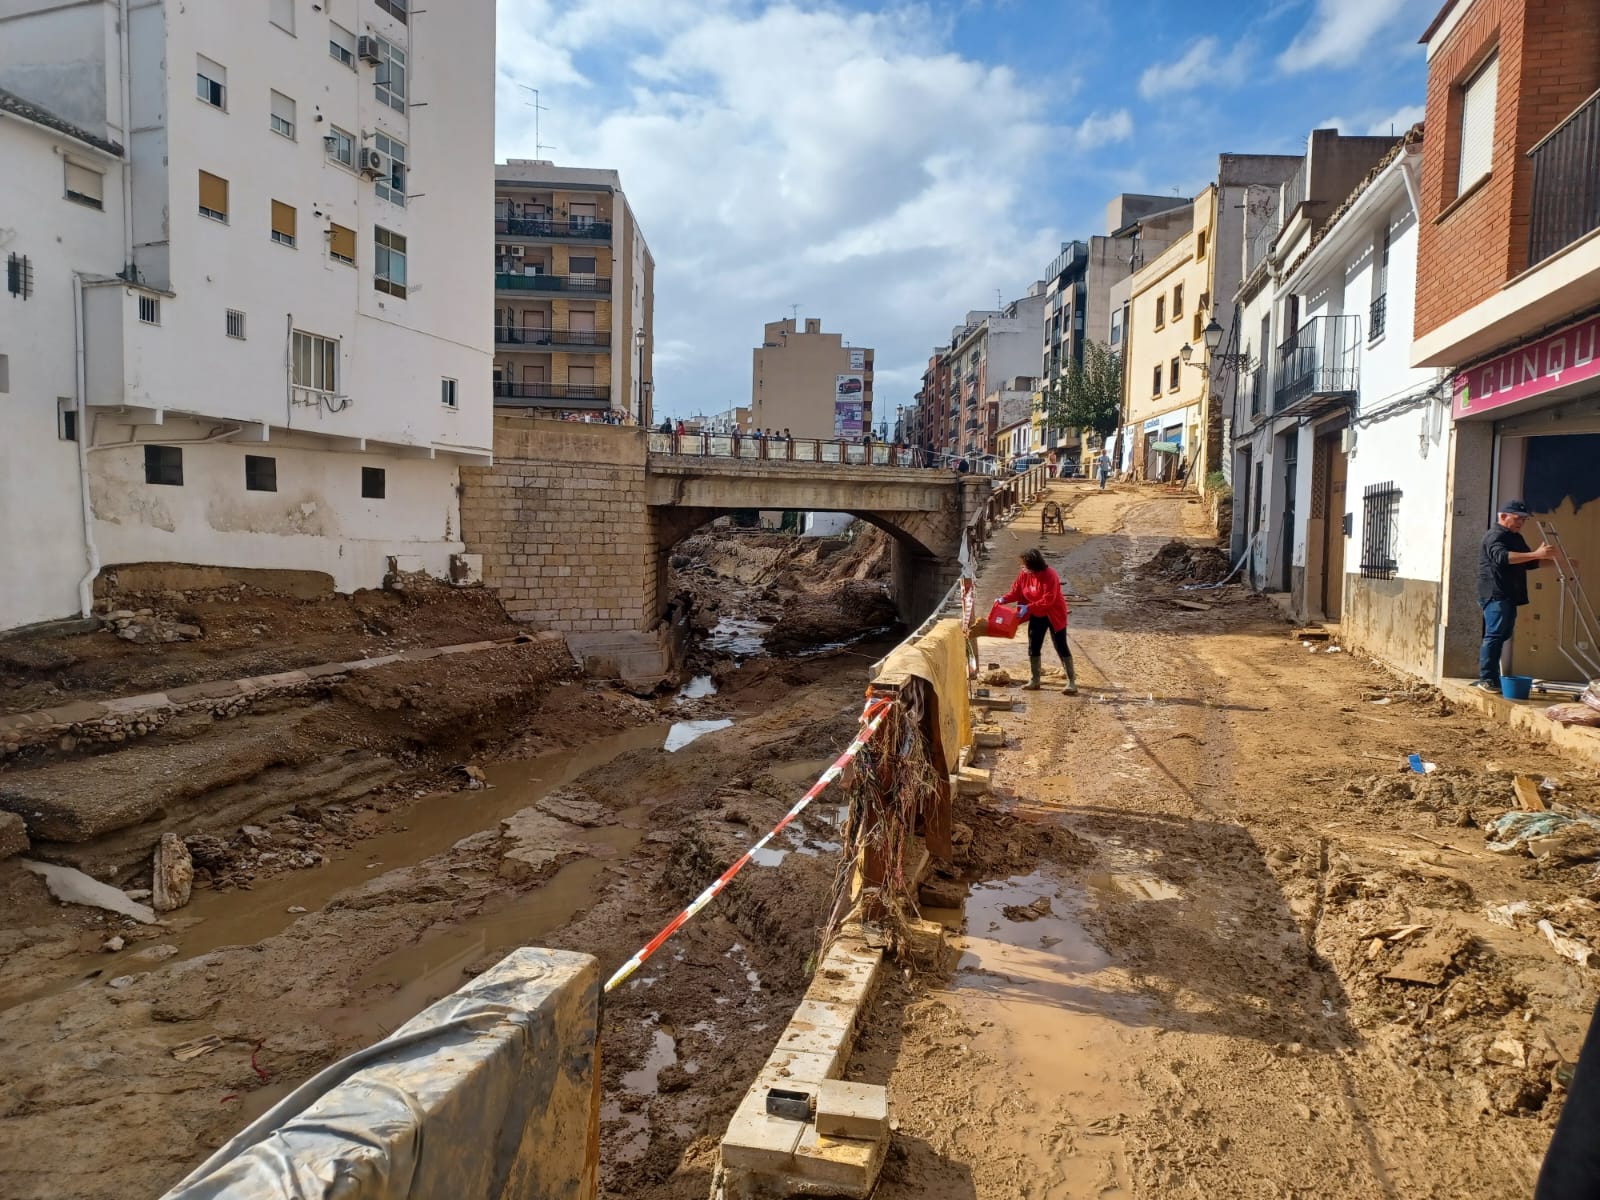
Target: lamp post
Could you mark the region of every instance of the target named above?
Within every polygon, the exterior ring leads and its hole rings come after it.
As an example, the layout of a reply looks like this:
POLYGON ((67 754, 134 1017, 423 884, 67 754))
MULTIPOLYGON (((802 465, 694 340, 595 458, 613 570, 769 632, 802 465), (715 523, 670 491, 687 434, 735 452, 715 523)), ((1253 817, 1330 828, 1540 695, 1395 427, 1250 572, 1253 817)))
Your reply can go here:
POLYGON ((1219 348, 1225 332, 1213 315, 1202 332, 1207 358, 1206 364, 1191 364, 1193 348, 1187 341, 1180 349, 1180 356, 1184 364, 1203 369, 1208 364, 1237 372, 1249 369, 1251 357, 1248 353, 1220 352, 1219 348))
POLYGON ((643 358, 646 341, 646 333, 641 327, 635 334, 635 342, 637 350, 638 366, 636 378, 637 382, 639 400, 638 405, 638 422, 641 427, 646 426, 646 417, 645 404, 646 390, 643 372, 643 358))

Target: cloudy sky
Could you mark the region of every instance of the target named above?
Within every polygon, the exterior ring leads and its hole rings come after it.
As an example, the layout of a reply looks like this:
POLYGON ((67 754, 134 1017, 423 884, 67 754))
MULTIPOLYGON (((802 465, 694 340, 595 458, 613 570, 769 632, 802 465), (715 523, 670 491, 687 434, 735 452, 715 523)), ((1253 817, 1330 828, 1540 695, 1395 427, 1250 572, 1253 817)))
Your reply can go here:
POLYGON ((929 353, 966 311, 1016 297, 1041 274, 1063 240, 1101 234, 1105 202, 1120 190, 1193 195, 1214 175, 1218 152, 1296 152, 1310 129, 1332 125, 1347 133, 1388 133, 1421 118, 1426 71, 1418 41, 1439 0, 1266 0, 1198 6, 1173 0, 941 0, 923 3, 768 3, 761 0, 499 0, 497 149, 500 157, 536 157, 530 87, 539 89, 542 155, 563 165, 617 168, 656 260, 656 410, 675 416, 722 410, 749 400, 752 353, 764 323, 798 312, 876 351, 879 414, 911 401, 929 353))

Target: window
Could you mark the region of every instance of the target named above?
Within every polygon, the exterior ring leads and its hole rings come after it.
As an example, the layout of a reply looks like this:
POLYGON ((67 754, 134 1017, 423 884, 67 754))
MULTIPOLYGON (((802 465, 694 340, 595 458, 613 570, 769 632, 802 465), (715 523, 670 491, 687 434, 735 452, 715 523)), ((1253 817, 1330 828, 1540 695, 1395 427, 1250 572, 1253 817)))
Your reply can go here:
POLYGON ((269 19, 272 24, 292 35, 295 29, 294 18, 294 0, 269 0, 269 19))
POLYGON ((10 394, 9 354, 0 354, 0 394, 10 394))
POLYGON ((1197 233, 1196 256, 1197 261, 1205 259, 1207 252, 1208 235, 1209 231, 1202 230, 1197 233))
POLYGON ((1193 316, 1192 325, 1192 339, 1196 344, 1203 340, 1204 330, 1202 323, 1202 313, 1197 311, 1193 316))
POLYGON ((291 140, 295 139, 296 105, 294 100, 274 90, 270 92, 270 128, 276 133, 291 140))
POLYGON ((384 11, 389 13, 403 23, 407 21, 407 0, 377 0, 377 6, 384 11))
POLYGON ((103 210, 103 196, 104 178, 103 173, 65 158, 65 197, 69 200, 99 210, 103 210))
POLYGON ((361 494, 363 498, 372 499, 384 499, 386 494, 386 473, 385 468, 363 467, 361 478, 361 494))
POLYGON ((160 325, 160 303, 159 298, 141 294, 138 298, 138 318, 141 323, 156 325, 160 325))
POLYGON ((241 310, 226 310, 225 319, 225 331, 227 337, 241 340, 245 340, 245 315, 241 310))
POLYGON ((1122 312, 1119 307, 1111 312, 1110 345, 1114 347, 1120 344, 1122 339, 1122 312))
POLYGON ((1156 300, 1155 319, 1156 328, 1161 328, 1165 323, 1165 296, 1158 296, 1156 300))
POLYGON ((348 167, 355 167, 355 139, 352 134, 336 126, 330 126, 330 131, 324 138, 325 150, 328 156, 348 167))
POLYGON ((1393 579, 1398 565, 1395 556, 1398 540, 1398 509, 1401 492, 1390 482, 1368 486, 1363 494, 1363 532, 1361 550, 1360 573, 1363 578, 1393 579))
POLYGON ((147 444, 144 449, 145 482, 150 485, 183 486, 182 448, 147 444))
POLYGON ((454 410, 458 408, 458 380, 451 378, 442 378, 441 383, 441 402, 444 407, 454 410))
POLYGON ((406 256, 407 238, 379 227, 375 229, 374 281, 376 290, 402 298, 406 297, 406 256))
POLYGON ((1374 253, 1372 296, 1369 314, 1368 335, 1369 342, 1374 342, 1382 337, 1386 328, 1386 298, 1391 236, 1389 224, 1387 219, 1374 253))
POLYGON ((276 243, 293 248, 296 244, 297 213, 295 208, 274 199, 271 203, 271 240, 276 243))
POLYGON ((574 275, 593 275, 596 270, 596 256, 571 256, 569 260, 569 272, 574 275))
POLYGON ((77 424, 78 414, 72 398, 58 398, 58 436, 60 440, 74 442, 78 441, 77 424))
POLYGON ((1182 284, 1177 284, 1173 288, 1171 314, 1174 321, 1180 318, 1183 313, 1184 289, 1182 284))
POLYGON ((274 457, 267 456, 245 455, 245 489, 250 491, 277 492, 276 476, 276 461, 274 457))
POLYGON ((339 343, 334 339, 297 330, 292 335, 292 370, 291 381, 294 386, 330 394, 338 393, 338 373, 339 343))
POLYGON ((379 132, 374 134, 374 148, 386 155, 389 166, 389 174, 378 178, 374 187, 378 196, 403 207, 406 201, 406 162, 407 148, 405 144, 379 132))
POLYGON ((1491 172, 1498 74, 1498 54, 1494 53, 1461 87, 1461 115, 1457 196, 1463 194, 1491 172))
POLYGON ((26 301, 33 294, 33 269, 30 257, 13 253, 8 255, 6 271, 6 286, 8 294, 26 301))
POLYGON ((375 93, 378 101, 402 113, 406 111, 406 53, 386 40, 376 38, 379 61, 375 75, 375 93))
POLYGON ((355 264, 356 242, 355 231, 337 224, 331 224, 329 231, 329 255, 332 259, 350 265, 355 264))
POLYGON ((356 42, 354 33, 330 21, 329 42, 329 53, 331 57, 345 66, 354 70, 356 42))
POLYGON ((1153 373, 1153 395, 1159 396, 1162 391, 1162 377, 1163 373, 1161 365, 1157 364, 1154 368, 1153 373))
POLYGON ((1170 360, 1169 367, 1169 390, 1176 390, 1180 387, 1181 367, 1181 361, 1179 357, 1175 357, 1170 360))
POLYGON ((589 229, 594 225, 596 217, 596 205, 591 202, 571 202, 569 206, 569 214, 570 226, 575 230, 589 229))
POLYGON ((225 224, 228 222, 228 208, 229 188, 228 181, 203 170, 199 172, 199 211, 200 215, 225 224))
POLYGON ((226 69, 203 56, 197 55, 197 95, 202 101, 219 109, 226 110, 226 69))

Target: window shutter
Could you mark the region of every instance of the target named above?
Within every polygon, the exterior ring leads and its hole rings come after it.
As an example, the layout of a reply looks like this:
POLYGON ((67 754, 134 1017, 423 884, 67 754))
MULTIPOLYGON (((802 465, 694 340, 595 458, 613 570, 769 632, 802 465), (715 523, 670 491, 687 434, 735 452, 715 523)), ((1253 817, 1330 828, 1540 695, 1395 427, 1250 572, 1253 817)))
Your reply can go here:
POLYGON ((296 234, 296 208, 273 199, 272 203, 271 228, 274 233, 293 239, 296 234))
POLYGON ((271 116, 289 126, 292 133, 296 117, 296 106, 294 100, 274 90, 270 93, 271 101, 271 116))
POLYGON ((1460 136, 1460 163, 1457 195, 1461 194, 1490 172, 1492 164, 1498 73, 1498 57, 1496 53, 1464 87, 1460 136))
POLYGON ((351 260, 355 260, 356 250, 356 236, 354 230, 333 223, 330 227, 330 238, 329 243, 330 253, 335 256, 351 260))
POLYGON ((67 192, 93 200, 103 200, 103 176, 98 172, 68 160, 65 164, 65 180, 67 192))
POLYGON ((204 171, 199 171, 199 200, 201 207, 226 215, 228 211, 228 182, 224 179, 204 171))
POLYGON ((287 32, 293 33, 295 28, 294 19, 294 0, 270 0, 269 18, 271 22, 287 32))

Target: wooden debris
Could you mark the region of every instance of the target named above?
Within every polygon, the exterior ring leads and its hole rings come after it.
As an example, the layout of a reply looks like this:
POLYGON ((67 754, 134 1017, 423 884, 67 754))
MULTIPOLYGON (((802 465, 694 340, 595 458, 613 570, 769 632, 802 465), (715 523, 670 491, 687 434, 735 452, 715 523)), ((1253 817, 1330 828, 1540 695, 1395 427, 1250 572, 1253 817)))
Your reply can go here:
POLYGON ((1513 788, 1520 807, 1524 811, 1536 812, 1548 810, 1548 805, 1542 794, 1539 779, 1527 774, 1519 774, 1514 778, 1513 788))
POLYGON ((1290 635, 1292 640, 1325 642, 1330 640, 1330 633, 1326 629, 1306 627, 1293 630, 1290 635))
POLYGON ((1211 611, 1211 605, 1173 597, 1166 597, 1164 602, 1179 608, 1192 611, 1207 612, 1211 611))
POLYGON ((172 1048, 170 1054, 179 1061, 186 1062, 209 1053, 221 1047, 225 1042, 220 1036, 213 1034, 186 1042, 172 1048))

